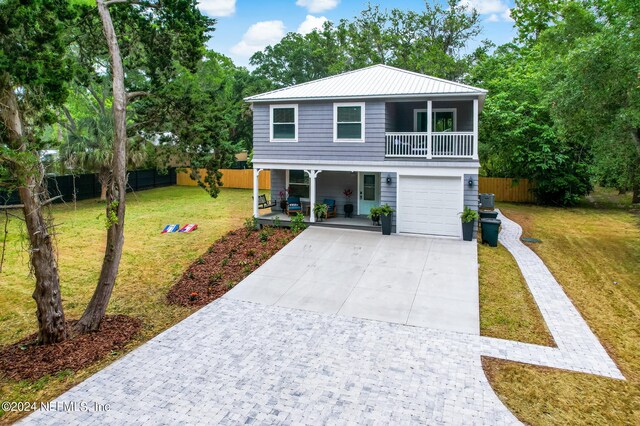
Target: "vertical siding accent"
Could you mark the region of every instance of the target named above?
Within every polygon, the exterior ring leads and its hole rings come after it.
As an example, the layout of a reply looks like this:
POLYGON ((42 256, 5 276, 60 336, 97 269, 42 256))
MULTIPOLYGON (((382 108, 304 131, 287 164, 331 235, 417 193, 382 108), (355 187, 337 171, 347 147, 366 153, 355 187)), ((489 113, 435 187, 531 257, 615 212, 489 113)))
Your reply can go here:
MULTIPOLYGON (((397 173, 392 173, 382 172, 381 175, 381 204, 388 204, 395 210, 397 210, 397 173), (391 178, 391 184, 387 184, 386 180, 389 175, 391 178)), ((396 233, 396 224, 397 212, 392 215, 392 232, 396 233)))

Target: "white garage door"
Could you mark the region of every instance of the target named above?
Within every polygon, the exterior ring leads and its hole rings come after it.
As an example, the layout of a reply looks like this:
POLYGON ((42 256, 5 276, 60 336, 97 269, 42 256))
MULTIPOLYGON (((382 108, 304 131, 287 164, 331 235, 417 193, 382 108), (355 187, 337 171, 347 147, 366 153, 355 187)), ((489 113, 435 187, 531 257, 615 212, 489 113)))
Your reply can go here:
POLYGON ((462 208, 462 186, 460 177, 400 176, 398 199, 398 232, 426 234, 459 237, 461 233, 461 222, 458 214, 462 208))

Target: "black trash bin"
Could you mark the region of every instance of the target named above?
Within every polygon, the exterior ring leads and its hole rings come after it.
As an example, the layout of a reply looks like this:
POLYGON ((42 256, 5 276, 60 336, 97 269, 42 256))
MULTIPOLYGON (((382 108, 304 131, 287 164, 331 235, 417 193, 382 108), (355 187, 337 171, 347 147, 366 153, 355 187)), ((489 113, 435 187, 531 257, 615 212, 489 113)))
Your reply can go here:
POLYGON ((494 202, 494 194, 490 193, 480 193, 479 196, 480 205, 481 209, 488 209, 493 210, 495 205, 494 202))
POLYGON ((482 209, 479 213, 481 219, 487 218, 496 219, 498 214, 498 212, 494 210, 495 211, 482 211, 482 209))
POLYGON ((498 219, 486 218, 480 220, 481 227, 482 233, 482 243, 486 243, 492 247, 497 247, 499 228, 502 222, 498 219))

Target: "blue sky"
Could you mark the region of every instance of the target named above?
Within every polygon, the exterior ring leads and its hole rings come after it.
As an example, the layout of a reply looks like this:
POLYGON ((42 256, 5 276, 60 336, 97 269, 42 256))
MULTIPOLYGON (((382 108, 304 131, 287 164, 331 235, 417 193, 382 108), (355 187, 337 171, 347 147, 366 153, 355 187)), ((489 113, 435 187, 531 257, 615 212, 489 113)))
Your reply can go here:
MULTIPOLYGON (((295 31, 305 33, 320 25, 326 19, 336 22, 343 18, 351 19, 367 6, 368 1, 354 0, 200 0, 200 9, 209 16, 217 18, 218 22, 209 47, 232 58, 236 64, 247 66, 249 58, 255 51, 261 50, 268 45, 277 43, 288 32, 295 31)), ((470 47, 474 48, 482 39, 489 39, 498 45, 511 41, 514 35, 513 23, 509 16, 509 8, 513 6, 513 0, 461 0, 476 9, 481 14, 483 31, 470 47)), ((383 9, 399 8, 419 11, 424 8, 424 0, 372 0, 371 4, 377 4, 383 9)))

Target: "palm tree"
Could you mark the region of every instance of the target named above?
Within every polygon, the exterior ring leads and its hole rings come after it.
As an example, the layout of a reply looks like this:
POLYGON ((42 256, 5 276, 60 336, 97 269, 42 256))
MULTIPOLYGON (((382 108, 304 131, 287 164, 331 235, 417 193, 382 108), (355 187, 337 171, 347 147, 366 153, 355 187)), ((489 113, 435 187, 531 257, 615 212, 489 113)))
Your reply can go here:
MULTIPOLYGON (((97 173, 101 188, 101 200, 106 200, 106 193, 108 184, 111 177, 111 167, 113 156, 114 121, 112 109, 107 106, 110 102, 108 95, 108 90, 100 94, 91 88, 86 88, 76 85, 70 103, 62 108, 67 121, 60 124, 67 130, 60 149, 60 157, 66 167, 79 172, 90 173, 97 173), (73 107, 74 113, 70 112, 69 107, 73 107)), ((144 143, 136 143, 129 138, 127 149, 128 166, 134 168, 143 164, 147 157, 144 143)))

